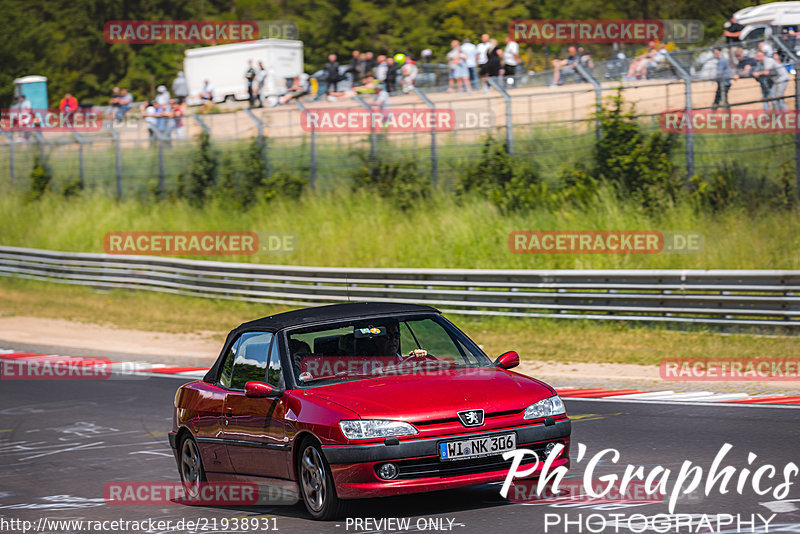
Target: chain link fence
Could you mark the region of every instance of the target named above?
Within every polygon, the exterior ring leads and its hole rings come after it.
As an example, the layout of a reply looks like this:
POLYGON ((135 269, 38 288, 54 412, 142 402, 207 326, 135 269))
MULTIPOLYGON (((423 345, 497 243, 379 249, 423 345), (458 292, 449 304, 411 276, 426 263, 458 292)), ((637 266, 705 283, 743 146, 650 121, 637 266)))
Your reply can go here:
MULTIPOLYGON (((718 83, 713 51, 710 47, 664 53, 642 65, 637 58, 613 58, 604 62, 584 56, 573 69, 563 69, 554 85, 555 71, 530 72, 473 83, 470 92, 450 92, 441 77, 407 93, 397 92, 384 101, 367 94, 363 98, 314 99, 307 97, 279 106, 247 110, 224 104, 204 113, 200 108, 190 110, 167 136, 157 131, 151 134, 142 115, 134 108, 120 124, 107 117, 101 131, 90 133, 4 133, 0 139, 0 187, 22 191, 30 188, 30 175, 36 154, 48 161, 56 189, 79 180, 85 188, 125 197, 174 188, 181 173, 188 170, 197 151, 196 135, 207 130, 223 164, 241 152, 252 139, 261 136, 266 139, 265 160, 269 172, 285 171, 306 176, 317 190, 338 186, 370 159, 412 160, 440 186, 452 189, 461 174, 479 159, 487 133, 505 141, 512 154, 533 159, 545 179, 556 180, 561 168, 588 160, 600 130, 593 114, 622 87, 624 101, 633 105, 645 132, 658 131, 662 112, 670 110, 704 110, 712 108, 718 83), (305 127, 303 112, 322 112, 333 109, 355 113, 367 107, 385 113, 400 110, 451 112, 456 122, 448 131, 413 130, 319 131, 305 127)), ((771 175, 790 166, 800 187, 800 133, 757 132, 747 133, 693 132, 678 133, 681 148, 674 158, 684 177, 712 172, 721 165, 734 163, 756 174, 771 175)), ((733 81, 727 96, 732 109, 759 108, 766 102, 783 101, 792 109, 798 109, 796 49, 777 36, 767 40, 741 43, 743 57, 750 57, 764 45, 778 51, 792 77, 782 95, 765 97, 757 80, 744 75, 733 81)), ((726 47, 722 53, 732 57, 740 51, 726 47)))

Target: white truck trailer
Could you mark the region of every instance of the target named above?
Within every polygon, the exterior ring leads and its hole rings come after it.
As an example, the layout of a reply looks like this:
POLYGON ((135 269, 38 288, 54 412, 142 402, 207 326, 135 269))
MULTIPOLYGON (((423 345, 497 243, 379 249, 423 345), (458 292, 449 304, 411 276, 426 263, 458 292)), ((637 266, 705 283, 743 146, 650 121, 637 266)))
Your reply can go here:
POLYGON ((188 104, 195 105, 200 103, 199 95, 206 79, 209 80, 213 88, 215 102, 222 102, 226 100, 247 100, 248 96, 245 74, 249 60, 253 60, 253 67, 258 70, 258 61, 262 62, 267 72, 265 87, 262 93, 264 97, 282 94, 286 89, 286 80, 303 74, 303 41, 279 39, 261 39, 253 41, 196 48, 185 51, 184 70, 189 89, 188 104))

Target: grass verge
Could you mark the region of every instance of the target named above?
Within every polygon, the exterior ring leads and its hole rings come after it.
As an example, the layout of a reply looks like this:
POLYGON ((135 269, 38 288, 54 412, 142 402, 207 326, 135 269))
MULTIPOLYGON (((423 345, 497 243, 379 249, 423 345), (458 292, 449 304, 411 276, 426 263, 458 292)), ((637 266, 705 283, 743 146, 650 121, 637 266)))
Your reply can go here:
MULTIPOLYGON (((450 319, 482 346, 487 354, 494 357, 507 350, 518 350, 523 360, 656 365, 664 358, 730 357, 734 358, 767 357, 779 358, 794 357, 800 349, 800 338, 792 336, 760 336, 745 334, 727 334, 701 329, 679 331, 657 326, 624 323, 494 317, 490 318, 465 317, 452 315, 450 319)), ((0 316, 21 316, 64 319, 79 322, 156 332, 194 334, 207 336, 210 331, 224 333, 242 322, 289 309, 284 307, 121 290, 101 291, 88 288, 0 277, 0 316)))

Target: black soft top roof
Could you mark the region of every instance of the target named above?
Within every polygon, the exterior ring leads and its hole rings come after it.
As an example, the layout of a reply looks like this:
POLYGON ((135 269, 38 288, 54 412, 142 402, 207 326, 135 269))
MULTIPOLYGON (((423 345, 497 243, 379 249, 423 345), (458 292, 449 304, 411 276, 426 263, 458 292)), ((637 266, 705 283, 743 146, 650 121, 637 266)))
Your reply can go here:
POLYGON ((230 332, 227 337, 219 357, 202 380, 209 382, 215 382, 219 369, 230 346, 241 333, 250 331, 275 332, 284 328, 288 327, 371 316, 416 313, 440 313, 440 311, 430 306, 411 304, 402 304, 379 302, 361 302, 357 303, 348 303, 306 308, 286 312, 265 317, 241 324, 230 332))

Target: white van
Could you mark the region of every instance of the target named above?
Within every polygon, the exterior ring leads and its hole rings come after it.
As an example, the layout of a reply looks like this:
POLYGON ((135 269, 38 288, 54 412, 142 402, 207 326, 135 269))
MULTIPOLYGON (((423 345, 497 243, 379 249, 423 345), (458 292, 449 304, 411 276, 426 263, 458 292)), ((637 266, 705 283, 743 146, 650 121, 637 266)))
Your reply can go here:
POLYGON ((745 27, 740 34, 740 41, 768 38, 772 35, 780 35, 782 30, 791 28, 800 33, 800 1, 788 1, 786 2, 776 2, 744 8, 734 13, 734 18, 745 27))
POLYGON ((248 100, 248 95, 245 74, 248 68, 248 61, 252 60, 254 69, 258 70, 258 61, 262 62, 267 72, 265 87, 262 95, 266 97, 283 94, 286 88, 286 81, 303 74, 303 41, 277 39, 261 39, 261 40, 189 49, 185 51, 184 68, 189 90, 187 101, 190 105, 200 104, 199 94, 207 78, 213 87, 215 103, 227 100, 248 100))

